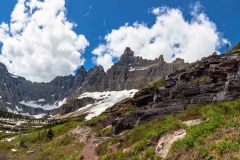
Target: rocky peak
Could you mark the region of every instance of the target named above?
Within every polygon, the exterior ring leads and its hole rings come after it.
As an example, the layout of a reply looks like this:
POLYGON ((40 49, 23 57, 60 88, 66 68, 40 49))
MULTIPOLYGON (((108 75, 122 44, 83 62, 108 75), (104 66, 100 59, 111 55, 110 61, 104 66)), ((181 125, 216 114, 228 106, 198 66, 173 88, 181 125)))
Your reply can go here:
POLYGON ((100 75, 105 75, 105 73, 104 69, 101 65, 97 65, 99 66, 96 66, 93 68, 89 70, 88 71, 88 76, 87 74, 88 78, 86 79, 90 79, 95 78, 100 75))
MULTIPOLYGON (((6 97, 2 109, 0 104, 0 110, 6 110, 8 106, 12 111, 16 111, 16 106, 22 110, 21 113, 38 114, 47 113, 49 112, 44 111, 44 106, 40 110, 33 107, 21 104, 24 101, 39 104, 38 100, 42 100, 40 105, 53 106, 66 98, 73 99, 81 94, 85 92, 117 91, 135 89, 140 89, 150 82, 157 79, 159 77, 165 76, 177 69, 181 69, 185 67, 184 63, 173 64, 164 62, 163 55, 154 60, 148 60, 141 57, 134 57, 134 53, 128 46, 125 50, 118 63, 114 64, 106 73, 102 66, 97 66, 87 71, 82 65, 76 70, 75 75, 63 76, 56 77, 55 79, 48 83, 33 83, 22 78, 10 74, 5 66, 0 63, 0 78, 2 82, 0 81, 0 97, 6 97)), ((74 109, 79 108, 75 106, 74 109)))
POLYGON ((124 52, 122 56, 120 58, 119 64, 129 64, 133 62, 134 60, 134 52, 128 47, 127 47, 124 52))
POLYGON ((184 63, 184 59, 178 58, 176 58, 173 62, 173 64, 182 63, 184 63))
POLYGON ((134 52, 132 51, 130 47, 126 47, 126 48, 123 55, 132 56, 130 57, 134 56, 134 52))
POLYGON ((163 55, 160 55, 158 59, 160 63, 161 62, 165 62, 164 59, 163 55))
POLYGON ((84 71, 87 69, 83 66, 79 66, 81 67, 77 70, 82 71, 83 70, 84 71))
POLYGON ((86 76, 87 72, 87 71, 84 66, 81 66, 76 72, 76 76, 78 77, 81 76, 79 77, 84 78, 86 76))
POLYGON ((96 66, 88 71, 90 72, 94 72, 101 71, 101 72, 105 70, 104 69, 103 66, 99 65, 97 66, 96 66))

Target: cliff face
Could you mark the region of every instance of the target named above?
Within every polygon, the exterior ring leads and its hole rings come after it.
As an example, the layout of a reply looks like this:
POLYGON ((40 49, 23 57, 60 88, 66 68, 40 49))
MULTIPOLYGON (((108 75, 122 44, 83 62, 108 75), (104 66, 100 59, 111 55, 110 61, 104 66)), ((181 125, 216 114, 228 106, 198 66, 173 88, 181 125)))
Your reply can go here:
POLYGON ((120 59, 120 61, 114 65, 111 69, 107 71, 106 75, 104 78, 101 86, 103 87, 102 90, 116 90, 131 89, 136 88, 134 89, 139 89, 143 88, 147 84, 157 79, 162 76, 165 76, 172 72, 185 67, 186 65, 183 60, 178 59, 172 63, 166 63, 163 58, 163 55, 158 58, 154 60, 149 60, 143 59, 140 57, 134 57, 134 54, 128 47, 120 59))
POLYGON ((86 79, 84 85, 81 86, 78 91, 78 95, 86 91, 92 91, 90 92, 101 91, 118 91, 126 89, 141 89, 149 83, 157 79, 162 76, 165 76, 169 74, 178 69, 183 69, 186 65, 182 59, 177 59, 171 63, 166 63, 162 56, 154 60, 147 60, 140 57, 135 57, 133 52, 130 48, 126 48, 125 52, 121 57, 119 61, 112 66, 105 74, 102 66, 98 66, 89 71, 89 75, 86 79))
POLYGON ((163 116, 163 115, 181 112, 192 105, 208 103, 219 101, 234 100, 240 98, 240 56, 238 52, 233 54, 219 55, 213 55, 193 64, 188 68, 171 73, 167 77, 164 84, 159 85, 156 89, 152 89, 146 88, 137 93, 134 98, 128 100, 118 104, 105 112, 109 115, 108 119, 102 122, 101 123, 115 126, 115 131, 118 133, 126 129, 133 128, 137 124, 143 123, 147 120, 163 116), (126 114, 123 110, 130 107, 134 108, 133 112, 126 114))
POLYGON ((85 92, 93 92, 114 91, 118 91, 136 89, 140 89, 144 87, 149 83, 155 80, 168 75, 169 74, 178 69, 183 69, 186 65, 183 60, 177 59, 171 63, 166 63, 162 56, 154 60, 147 60, 140 57, 134 57, 134 53, 130 48, 126 48, 125 52, 121 57, 119 61, 115 64, 105 73, 103 67, 99 66, 89 71, 89 75, 83 84, 73 95, 69 97, 69 102, 53 111, 54 114, 60 113, 69 113, 68 110, 75 111, 83 106, 80 105, 76 106, 78 99, 78 96, 85 92), (75 98, 76 103, 72 103, 75 98))
MULTIPOLYGON (((88 71, 83 67, 78 70, 75 76, 56 77, 55 79, 48 83, 33 83, 25 79, 26 78, 16 76, 9 73, 4 65, 0 63, 0 110, 22 113, 33 115, 45 113, 46 114, 56 107, 60 107, 55 113, 59 111, 59 113, 66 113, 67 111, 61 109, 60 105, 65 99, 72 100, 84 92, 120 91, 126 89, 140 89, 150 82, 162 76, 165 76, 174 71, 185 67, 186 65, 183 60, 178 59, 172 63, 166 63, 162 56, 154 60, 146 60, 139 57, 134 57, 133 51, 129 48, 127 48, 119 61, 115 64, 105 73, 102 66, 98 66, 88 71)), ((77 102, 67 107, 68 112, 73 111, 83 106, 77 104, 81 102, 77 102)))

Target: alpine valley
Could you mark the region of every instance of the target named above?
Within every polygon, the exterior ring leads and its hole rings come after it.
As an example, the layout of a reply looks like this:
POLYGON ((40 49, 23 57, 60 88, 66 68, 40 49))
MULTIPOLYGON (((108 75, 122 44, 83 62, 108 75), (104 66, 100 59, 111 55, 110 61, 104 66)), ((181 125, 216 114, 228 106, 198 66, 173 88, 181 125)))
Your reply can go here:
POLYGON ((49 83, 34 83, 23 78, 11 74, 4 65, 0 63, 0 140, 0 159, 36 159, 53 160, 57 159, 102 160, 124 160, 197 159, 231 159, 236 160, 240 158, 240 79, 240 44, 222 54, 214 53, 210 56, 193 63, 185 63, 184 60, 178 58, 171 63, 165 62, 163 56, 153 60, 147 60, 140 57, 135 57, 133 51, 127 47, 118 62, 117 61, 106 73, 101 65, 88 70, 82 67, 77 70, 76 74, 64 77, 57 77, 49 83))

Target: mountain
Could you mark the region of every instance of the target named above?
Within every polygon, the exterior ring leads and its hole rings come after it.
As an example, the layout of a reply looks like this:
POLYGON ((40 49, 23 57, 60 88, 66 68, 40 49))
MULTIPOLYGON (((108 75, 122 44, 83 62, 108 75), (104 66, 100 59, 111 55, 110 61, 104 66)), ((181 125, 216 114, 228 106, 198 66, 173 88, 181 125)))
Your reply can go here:
MULTIPOLYGON (((88 72, 90 76, 88 76, 81 87, 77 89, 75 93, 69 97, 67 101, 61 106, 53 110, 53 115, 62 115, 70 113, 75 112, 74 115, 78 115, 84 113, 93 111, 98 112, 98 116, 101 113, 97 109, 98 106, 94 106, 101 101, 108 93, 110 97, 114 94, 122 98, 112 99, 114 103, 110 105, 106 104, 103 110, 111 106, 115 103, 126 98, 133 96, 133 93, 142 88, 147 84, 155 80, 159 79, 159 77, 164 77, 176 70, 184 68, 188 65, 183 60, 178 58, 174 62, 170 63, 165 62, 162 56, 154 60, 147 60, 140 57, 135 57, 133 52, 130 48, 126 48, 125 53, 121 56, 120 60, 116 63, 105 73, 101 66, 96 67, 88 72), (87 96, 83 96, 85 92, 89 93, 90 92, 95 94, 91 94, 87 96), (86 107, 87 104, 89 106, 85 110, 81 110, 82 107, 86 107), (107 91, 120 91, 118 92, 105 92, 107 91)), ((107 103, 109 101, 104 101, 107 103)))
POLYGON ((133 98, 127 99, 106 110, 107 118, 98 123, 105 126, 112 125, 114 129, 114 133, 117 134, 125 130, 131 129, 138 125, 150 120, 162 117, 166 115, 179 113, 195 105, 212 103, 220 101, 230 101, 240 99, 240 51, 239 50, 234 50, 223 55, 214 54, 210 56, 192 64, 188 67, 170 74, 166 77, 139 91, 133 98))
POLYGON ((16 76, 9 73, 4 65, 0 64, 1 68, 0 69, 1 78, 0 76, 0 104, 1 102, 0 109, 3 111, 7 111, 17 113, 33 115, 43 114, 47 114, 50 110, 54 108, 55 104, 57 106, 56 102, 62 99, 70 94, 76 88, 82 84, 85 76, 88 73, 84 70, 80 70, 76 76, 58 77, 49 83, 34 83, 27 80, 25 78, 16 76))
MULTIPOLYGON (((214 54, 192 64, 186 66, 182 69, 174 71, 166 76, 160 76, 154 81, 146 85, 141 89, 130 89, 114 91, 101 90, 90 92, 86 92, 87 83, 83 82, 80 88, 77 88, 75 93, 70 96, 60 107, 55 110, 60 119, 42 119, 38 120, 24 116, 1 112, 0 125, 0 159, 79 159, 124 160, 132 159, 141 160, 159 160, 157 159, 178 160, 221 159, 232 160, 239 159, 240 147, 239 135, 240 131, 240 52, 239 47, 227 52, 223 55, 214 54)), ((105 74, 102 79, 96 84, 101 84, 106 76, 107 72, 100 72, 105 74)), ((120 60, 118 66, 124 66, 120 60)), ((92 70, 91 71, 92 75, 98 75, 92 70)), ((101 70, 103 67, 95 67, 101 70)), ((85 80, 90 78, 87 75, 85 80)))
MULTIPOLYGON (((92 98, 83 98, 86 100, 78 100, 77 97, 86 92, 122 91, 125 90, 140 89, 150 82, 159 78, 160 77, 165 76, 172 72, 185 67, 186 65, 183 60, 177 59, 171 63, 166 63, 162 56, 154 60, 146 60, 139 57, 135 57, 133 51, 127 47, 124 53, 118 62, 111 67, 106 73, 104 71, 102 66, 97 66, 87 71, 83 66, 79 68, 74 76, 73 75, 62 77, 57 77, 49 83, 34 83, 25 79, 25 78, 13 75, 7 71, 7 68, 2 64, 0 64, 0 110, 27 115, 43 115, 52 113, 57 114, 64 114, 75 111, 80 108, 88 104, 97 101, 92 98)), ((120 99, 128 97, 130 96, 128 94, 120 99)))

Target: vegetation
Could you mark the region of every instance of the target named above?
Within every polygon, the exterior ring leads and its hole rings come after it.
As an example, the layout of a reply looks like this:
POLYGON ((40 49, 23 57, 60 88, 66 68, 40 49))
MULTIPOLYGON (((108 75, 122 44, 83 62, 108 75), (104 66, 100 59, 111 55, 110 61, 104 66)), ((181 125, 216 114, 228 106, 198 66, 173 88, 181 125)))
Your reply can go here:
POLYGON ((48 129, 46 136, 48 139, 52 140, 54 136, 54 134, 52 130, 50 129, 48 129))
POLYGON ((234 46, 231 50, 227 50, 226 53, 227 54, 231 54, 240 53, 240 41, 238 44, 234 46))
POLYGON ((233 101, 231 102, 223 102, 204 105, 197 105, 191 107, 184 112, 180 114, 168 116, 157 120, 150 121, 131 130, 123 136, 123 135, 118 136, 100 145, 97 150, 99 155, 101 156, 101 160, 112 160, 143 159, 156 160, 160 158, 155 155, 155 148, 160 137, 167 133, 180 128, 184 128, 187 132, 186 137, 182 140, 178 141, 173 145, 169 155, 169 159, 175 159, 177 155, 178 159, 221 159, 221 157, 225 157, 225 159, 237 159, 240 154, 240 123, 239 119, 240 113, 240 101, 233 101), (204 122, 198 125, 190 127, 183 124, 182 121, 198 118, 202 118, 204 122), (111 150, 111 146, 114 146, 117 145, 117 150, 111 150), (230 129, 233 132, 229 132, 230 129))
POLYGON ((209 77, 204 75, 204 76, 198 78, 194 80, 195 83, 202 84, 207 83, 209 81, 209 77))
POLYGON ((19 134, 15 134, 16 139, 10 142, 4 141, 0 141, 0 155, 6 157, 6 159, 15 159, 19 160, 24 159, 40 159, 53 160, 57 159, 62 160, 75 160, 80 155, 81 151, 84 146, 84 144, 78 140, 79 137, 71 135, 67 133, 72 129, 85 124, 84 120, 85 116, 81 116, 76 118, 71 118, 60 121, 54 121, 40 129, 35 130, 30 133, 19 134), (17 150, 14 152, 11 150, 13 149, 17 150))
MULTIPOLYGON (((188 106, 186 110, 182 113, 173 115, 166 116, 162 118, 149 121, 128 131, 122 133, 104 142, 96 148, 101 160, 159 160, 162 159, 155 154, 155 149, 159 138, 166 134, 174 131, 183 128, 188 132, 185 138, 173 144, 167 159, 229 159, 238 160, 240 153, 240 100, 238 101, 222 102, 203 105, 188 106), (198 125, 189 127, 182 123, 183 121, 200 118, 204 121, 198 125)), ((111 136, 112 126, 109 126, 105 128, 93 125, 99 121, 105 119, 108 115, 103 114, 98 117, 96 117, 89 121, 84 121, 84 116, 57 121, 54 121, 40 129, 30 132, 32 133, 16 135, 16 139, 10 142, 4 141, 0 141, 0 153, 2 157, 8 157, 5 159, 41 159, 52 160, 57 159, 62 160, 77 159, 85 145, 77 139, 80 137, 69 134, 69 131, 80 126, 84 126, 86 125, 94 127, 93 129, 97 134, 97 136, 111 136), (17 149, 13 153, 12 149, 17 149)))
POLYGON ((27 116, 20 115, 12 113, 1 111, 0 112, 0 117, 5 118, 21 119, 26 119, 30 120, 31 118, 27 116))
POLYGON ((166 82, 166 80, 163 76, 163 78, 161 78, 149 84, 148 84, 147 88, 151 90, 155 90, 159 87, 164 86, 166 82))
POLYGON ((111 125, 106 127, 102 129, 101 129, 97 132, 97 136, 100 137, 102 137, 111 136, 112 134, 113 127, 111 125))

